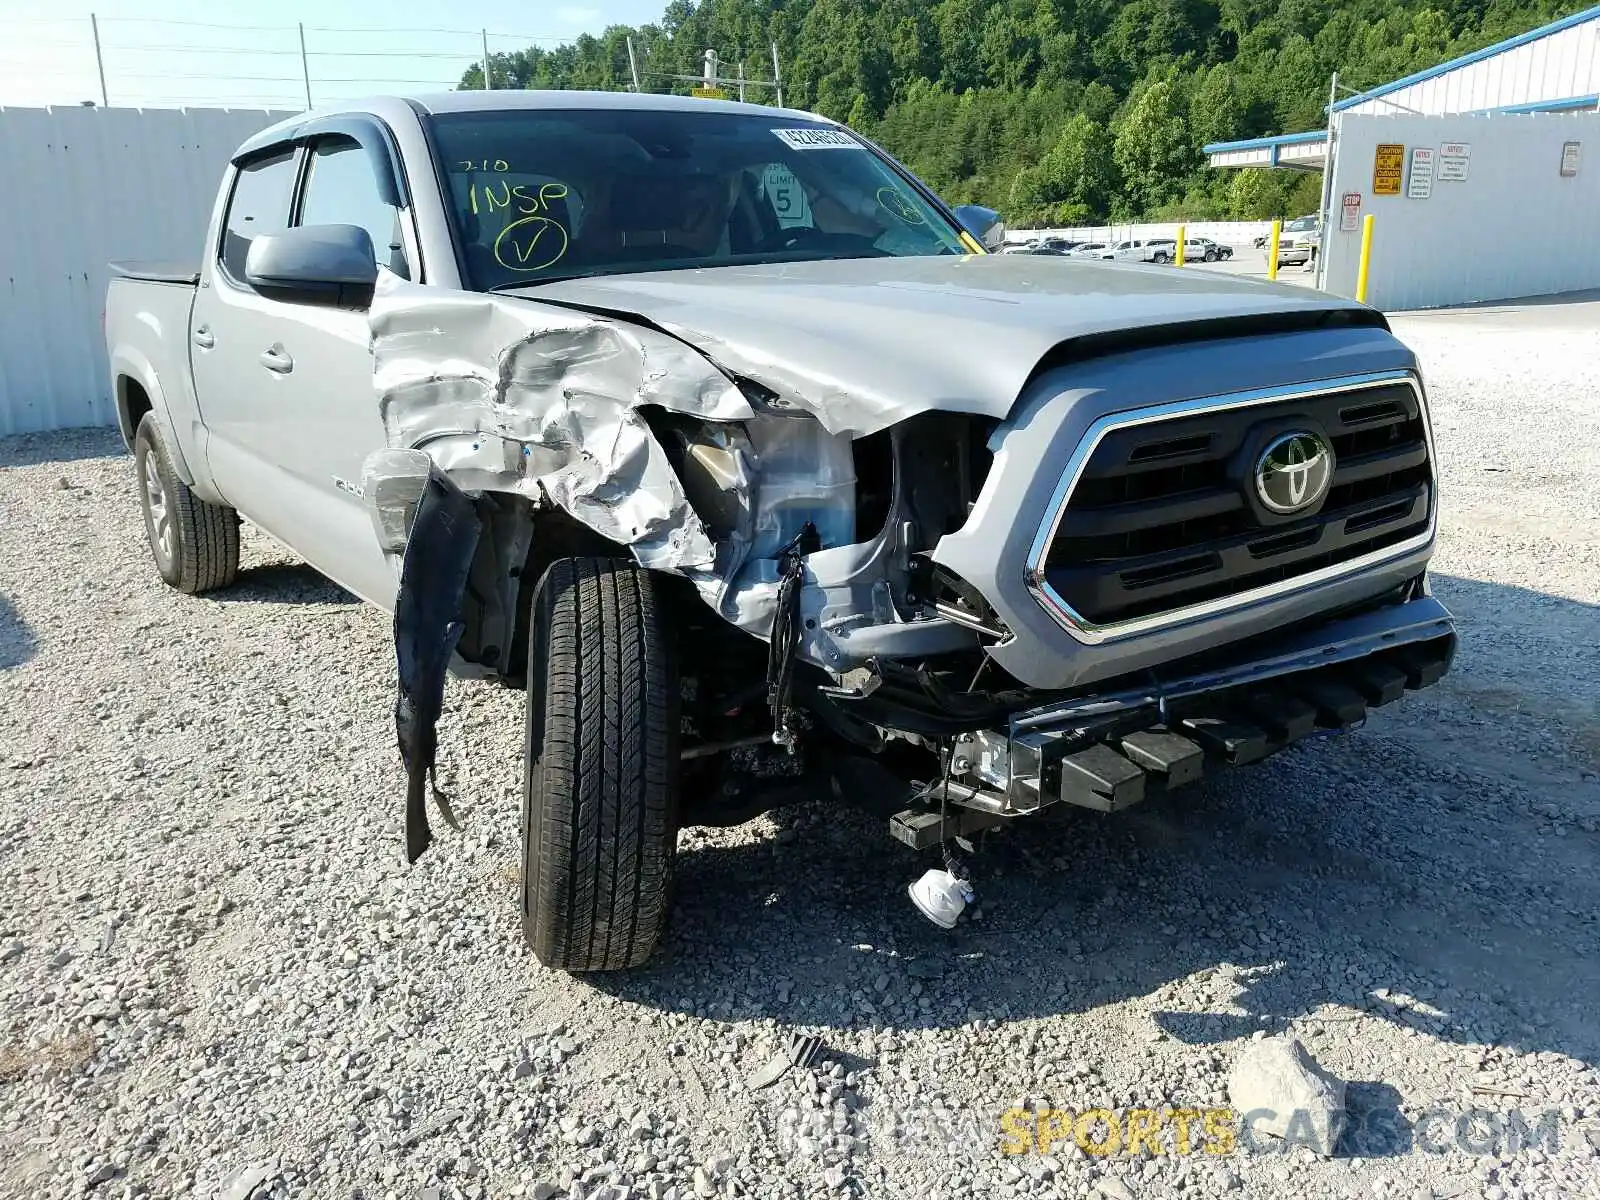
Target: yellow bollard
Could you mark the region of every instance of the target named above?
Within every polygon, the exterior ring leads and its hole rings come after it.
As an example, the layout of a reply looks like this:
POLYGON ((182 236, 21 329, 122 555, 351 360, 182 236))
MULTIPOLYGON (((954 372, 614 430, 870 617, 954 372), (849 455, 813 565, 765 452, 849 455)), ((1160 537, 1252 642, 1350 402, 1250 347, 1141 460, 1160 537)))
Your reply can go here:
POLYGON ((1369 268, 1374 224, 1374 214, 1364 216, 1356 295, 1358 302, 1365 303, 1368 289, 1369 268))
POLYGON ((1278 273, 1278 255, 1282 223, 1281 219, 1272 221, 1268 250, 1268 266, 1267 279, 1276 280, 1278 273))
POLYGON ((1182 267, 1185 263, 1185 236, 1186 226, 1181 224, 1177 228, 1175 255, 1175 266, 1182 267))

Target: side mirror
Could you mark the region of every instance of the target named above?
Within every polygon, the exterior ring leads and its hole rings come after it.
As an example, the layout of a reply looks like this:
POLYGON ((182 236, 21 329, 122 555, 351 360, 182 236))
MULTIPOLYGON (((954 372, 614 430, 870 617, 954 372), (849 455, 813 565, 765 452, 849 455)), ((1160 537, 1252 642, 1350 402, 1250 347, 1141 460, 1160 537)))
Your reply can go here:
POLYGON ((259 235, 251 242, 246 258, 245 281, 264 294, 291 301, 363 306, 369 303, 378 276, 374 248, 367 230, 353 225, 333 224, 294 227, 277 233, 259 235))
POLYGON ((998 212, 983 206, 975 205, 962 205, 954 208, 953 213, 964 229, 987 250, 994 251, 1005 243, 1005 227, 998 212))

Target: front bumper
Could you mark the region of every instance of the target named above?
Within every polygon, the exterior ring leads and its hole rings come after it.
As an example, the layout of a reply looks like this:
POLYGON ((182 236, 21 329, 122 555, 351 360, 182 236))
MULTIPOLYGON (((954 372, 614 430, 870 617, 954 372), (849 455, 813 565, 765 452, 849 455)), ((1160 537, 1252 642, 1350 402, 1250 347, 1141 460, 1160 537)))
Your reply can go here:
POLYGON ((965 832, 1062 803, 1114 812, 1195 780, 1211 770, 1258 761, 1319 730, 1346 731, 1363 723, 1369 711, 1438 681, 1449 668, 1457 643, 1453 620, 1442 604, 1424 595, 1254 644, 1234 659, 1163 677, 1153 672, 1131 687, 1095 692, 1014 715, 1004 727, 974 730, 956 739, 949 760, 948 802, 966 812, 953 818, 932 811, 934 803, 946 800, 944 781, 929 786, 925 807, 900 813, 891 827, 897 838, 919 848, 937 842, 942 834, 965 832))

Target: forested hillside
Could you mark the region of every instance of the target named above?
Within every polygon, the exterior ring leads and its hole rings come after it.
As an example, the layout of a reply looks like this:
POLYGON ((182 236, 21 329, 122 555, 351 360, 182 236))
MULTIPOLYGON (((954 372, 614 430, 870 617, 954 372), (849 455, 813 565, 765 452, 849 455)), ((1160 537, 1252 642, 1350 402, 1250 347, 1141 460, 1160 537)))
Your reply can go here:
MULTIPOLYGON (((1374 86, 1586 7, 1588 0, 1163 0, 939 0, 671 0, 659 24, 633 29, 617 26, 551 50, 537 48, 492 58, 496 86, 620 89, 629 85, 627 38, 631 33, 647 91, 685 90, 664 75, 699 73, 703 49, 716 48, 730 76, 741 61, 749 78, 771 79, 770 42, 779 45, 787 103, 845 121, 887 147, 953 203, 978 202, 1002 209, 1011 225, 1068 224, 1137 218, 1244 219, 1300 213, 1315 207, 1319 177, 1285 172, 1206 170, 1199 148, 1208 142, 1322 127, 1332 71, 1353 88, 1374 86)), ((482 87, 482 73, 474 67, 461 86, 482 87)))

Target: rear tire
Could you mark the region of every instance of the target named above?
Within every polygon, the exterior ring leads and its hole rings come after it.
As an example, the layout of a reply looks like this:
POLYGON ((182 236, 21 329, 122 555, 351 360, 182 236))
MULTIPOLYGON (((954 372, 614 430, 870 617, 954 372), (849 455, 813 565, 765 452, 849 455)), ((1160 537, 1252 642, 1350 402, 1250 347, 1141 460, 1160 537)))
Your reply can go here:
POLYGON ((163 581, 187 594, 197 594, 231 585, 237 577, 240 553, 239 517, 233 508, 209 503, 197 497, 175 472, 161 432, 152 415, 147 413, 141 420, 134 441, 135 468, 149 546, 163 581))
POLYGON ((1164 252, 1157 252, 1153 257, 1153 261, 1158 264, 1164 264, 1169 260, 1168 255, 1164 252))
POLYGON ((638 967, 651 957, 667 925, 679 814, 679 703, 676 655, 659 578, 623 559, 569 558, 554 561, 537 587, 530 620, 524 789, 522 898, 524 936, 542 964, 571 972, 638 967))

